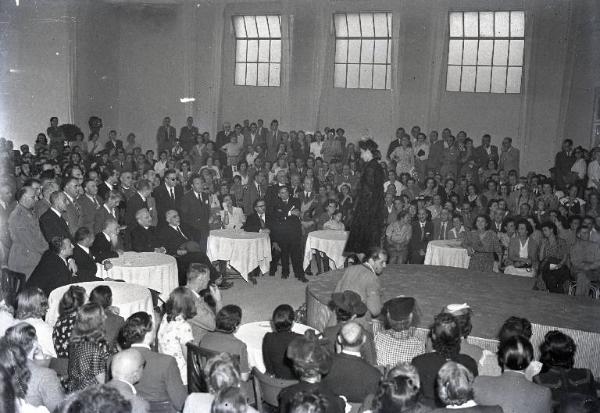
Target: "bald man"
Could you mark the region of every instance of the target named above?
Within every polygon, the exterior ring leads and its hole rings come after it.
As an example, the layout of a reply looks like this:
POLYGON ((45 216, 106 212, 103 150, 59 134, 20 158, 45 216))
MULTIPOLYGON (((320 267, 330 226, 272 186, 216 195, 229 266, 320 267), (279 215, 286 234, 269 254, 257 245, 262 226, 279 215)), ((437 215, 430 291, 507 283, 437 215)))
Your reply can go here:
POLYGON ((107 386, 115 388, 127 400, 131 402, 132 408, 131 413, 144 413, 148 411, 149 407, 148 402, 138 396, 134 385, 141 379, 145 365, 145 361, 140 352, 134 349, 127 349, 116 354, 112 359, 111 366, 112 380, 106 383, 107 386))
POLYGON ((362 326, 356 322, 350 321, 341 328, 337 338, 338 343, 341 347, 341 352, 333 356, 330 371, 323 381, 335 394, 346 397, 349 402, 354 403, 362 403, 368 394, 374 394, 377 390, 381 375, 380 371, 371 365, 361 357, 360 349, 368 339, 366 333, 362 326))

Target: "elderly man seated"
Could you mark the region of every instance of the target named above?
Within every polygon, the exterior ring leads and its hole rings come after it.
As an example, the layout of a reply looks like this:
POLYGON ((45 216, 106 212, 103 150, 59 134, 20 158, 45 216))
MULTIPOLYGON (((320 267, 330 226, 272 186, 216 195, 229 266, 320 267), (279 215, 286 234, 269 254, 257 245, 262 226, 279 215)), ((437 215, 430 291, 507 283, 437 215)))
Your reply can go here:
POLYGON ((353 321, 351 321, 342 326, 337 339, 341 347, 341 352, 332 356, 332 363, 329 372, 323 381, 324 384, 332 390, 335 394, 346 397, 349 402, 354 403, 361 403, 368 394, 372 394, 376 392, 381 376, 381 372, 361 357, 360 349, 367 340, 367 334, 361 325, 353 321))
POLYGON ((576 278, 576 295, 581 296, 587 296, 591 286, 591 281, 600 281, 600 244, 590 241, 590 229, 585 226, 581 226, 576 233, 577 237, 575 242, 571 248, 569 254, 569 259, 571 272, 576 278))

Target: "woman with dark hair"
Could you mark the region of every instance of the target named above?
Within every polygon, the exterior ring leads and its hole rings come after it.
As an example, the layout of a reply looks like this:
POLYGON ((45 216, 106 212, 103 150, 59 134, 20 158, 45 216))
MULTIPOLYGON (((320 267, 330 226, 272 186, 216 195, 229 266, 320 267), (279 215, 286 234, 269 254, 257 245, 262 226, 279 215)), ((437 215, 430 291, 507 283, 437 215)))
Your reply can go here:
POLYGON ((242 320, 242 311, 240 307, 235 305, 226 305, 216 314, 215 323, 216 327, 214 332, 210 332, 203 337, 200 342, 200 347, 219 352, 226 352, 232 355, 238 355, 240 358, 240 369, 243 381, 247 381, 250 371, 246 344, 234 336, 242 320))
POLYGON ((67 389, 71 392, 78 391, 95 384, 103 384, 106 380, 106 373, 107 361, 110 355, 105 337, 104 326, 105 316, 102 307, 97 304, 92 303, 88 303, 79 308, 75 324, 72 332, 68 351, 69 353, 68 372, 69 380, 67 384, 67 389))
POLYGON ((486 376, 480 376, 475 379, 474 385, 475 403, 486 405, 498 405, 506 412, 548 413, 552 411, 550 390, 529 381, 524 375, 533 358, 533 347, 527 338, 519 335, 515 335, 501 342, 498 351, 498 362, 503 373, 498 377, 486 376))
MULTIPOLYGON (((48 409, 43 406, 36 407, 28 403, 25 399, 28 389, 29 382, 31 378, 31 373, 27 364, 27 356, 24 349, 3 339, 0 342, 0 366, 9 376, 8 381, 11 381, 11 386, 3 386, 7 391, 8 401, 13 400, 16 402, 14 412, 23 413, 47 413, 48 409)), ((4 402, 3 396, 0 400, 4 402)))
POLYGON ((106 315, 105 326, 106 339, 108 343, 113 343, 115 340, 120 329, 124 323, 124 318, 115 313, 115 307, 112 307, 112 291, 109 286, 101 285, 94 288, 90 294, 89 301, 91 303, 96 303, 102 307, 106 315))
POLYGON ((290 403, 290 407, 287 413, 326 413, 327 409, 327 399, 319 393, 305 392, 300 392, 295 395, 293 399, 290 403))
POLYGON ((494 253, 501 254, 501 244, 495 232, 490 229, 491 224, 489 216, 483 215, 478 215, 475 220, 475 229, 467 233, 465 238, 462 243, 463 247, 466 248, 470 258, 469 269, 479 271, 492 272, 494 264, 494 253))
POLYGON ((308 330, 304 335, 293 340, 288 347, 287 354, 292 361, 298 378, 300 382, 283 389, 278 396, 279 400, 279 413, 287 413, 294 397, 298 393, 304 391, 314 393, 319 393, 327 399, 327 413, 344 413, 345 402, 321 382, 322 377, 328 373, 331 366, 331 355, 327 348, 325 343, 319 341, 312 330, 308 330))
POLYGON ((385 209, 383 185, 385 178, 382 168, 375 156, 377 145, 372 139, 358 141, 361 154, 361 159, 365 162, 356 193, 353 216, 349 237, 345 247, 345 254, 367 255, 369 248, 380 245, 382 232, 385 224, 385 218, 384 213, 385 209))
POLYGON ((517 220, 517 236, 510 239, 508 246, 508 251, 506 261, 506 267, 503 273, 508 274, 530 277, 534 277, 537 271, 538 261, 537 255, 538 247, 537 243, 530 237, 533 232, 533 229, 528 221, 524 219, 517 220))
POLYGON ((296 379, 293 369, 293 365, 290 359, 286 355, 288 345, 296 338, 300 336, 299 334, 292 332, 292 328, 295 318, 295 314, 293 309, 290 305, 282 304, 273 311, 272 322, 274 332, 270 332, 265 335, 263 340, 262 347, 263 357, 267 373, 273 375, 278 378, 292 380, 296 379))
POLYGON ((478 369, 477 362, 467 355, 460 353, 461 345, 461 329, 456 319, 452 314, 442 313, 435 316, 433 325, 430 330, 430 337, 433 349, 433 352, 423 354, 413 358, 412 363, 418 370, 422 385, 423 402, 431 407, 443 407, 443 405, 437 397, 435 386, 438 372, 444 363, 451 360, 461 364, 468 368, 474 376, 478 376, 478 369))
POLYGON ((362 406, 362 412, 383 413, 424 413, 432 410, 419 402, 419 395, 421 386, 419 374, 414 366, 408 363, 399 363, 390 370, 382 380, 375 395, 367 396, 362 406))
POLYGON ((540 360, 543 364, 542 371, 537 376, 533 377, 533 382, 549 388, 552 393, 552 398, 555 403, 560 402, 561 398, 571 393, 576 393, 596 397, 596 387, 594 378, 592 373, 589 369, 583 368, 574 368, 576 345, 573 339, 569 336, 557 330, 553 330, 545 334, 544 341, 540 346, 540 360))
POLYGON ((117 340, 122 349, 135 348, 142 356, 146 364, 145 372, 135 386, 138 395, 150 402, 164 403, 175 411, 182 411, 187 395, 187 388, 183 385, 180 372, 176 360, 171 356, 150 350, 155 342, 155 334, 152 316, 144 312, 136 312, 129 317, 119 332, 117 340))
POLYGON ((52 336, 56 352, 58 358, 69 358, 68 350, 71 333, 77 317, 77 310, 85 303, 86 297, 86 291, 83 287, 77 286, 71 286, 64 294, 59 303, 58 311, 59 315, 54 327, 52 336))
POLYGON ((248 406, 245 395, 239 387, 229 387, 222 390, 216 394, 211 407, 210 413, 248 413, 249 406, 248 406))
POLYGON ((569 280, 570 272, 566 263, 569 251, 566 241, 558 236, 558 231, 555 224, 547 221, 541 224, 541 229, 543 236, 539 251, 539 274, 537 278, 536 288, 549 290, 550 292, 561 293, 565 293, 565 282, 569 280))
POLYGON ((187 320, 191 319, 197 314, 194 297, 192 292, 189 288, 183 287, 178 287, 172 291, 165 305, 166 311, 165 315, 160 325, 157 336, 158 340, 158 352, 170 355, 176 359, 180 372, 183 384, 187 384, 187 350, 186 343, 193 341, 192 328, 187 320))
POLYGON ((48 300, 42 289, 30 287, 23 290, 17 295, 17 303, 16 318, 33 326, 36 330, 39 343, 45 359, 57 358, 57 356, 52 339, 52 327, 47 323, 44 320, 48 310, 48 300))
POLYGON ((37 339, 35 328, 29 324, 21 322, 8 329, 3 339, 7 342, 15 345, 23 349, 27 356, 27 364, 31 374, 25 398, 27 402, 34 406, 44 406, 52 411, 61 403, 64 398, 64 392, 61 383, 54 370, 37 364, 37 358, 41 356, 37 339))

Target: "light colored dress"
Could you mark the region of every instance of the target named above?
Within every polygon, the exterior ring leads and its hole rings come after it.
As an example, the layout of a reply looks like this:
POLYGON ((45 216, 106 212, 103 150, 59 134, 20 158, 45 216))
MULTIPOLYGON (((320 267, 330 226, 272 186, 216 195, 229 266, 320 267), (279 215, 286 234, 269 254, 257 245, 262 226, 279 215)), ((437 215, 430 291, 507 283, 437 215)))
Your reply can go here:
POLYGON ((44 354, 45 358, 56 358, 57 356, 54 346, 52 335, 53 333, 53 327, 40 318, 27 318, 19 321, 24 322, 29 324, 35 328, 38 341, 43 354, 44 354))
POLYGON ((187 385, 187 361, 183 353, 182 348, 187 342, 193 341, 192 329, 190 324, 180 315, 171 321, 167 321, 167 317, 163 318, 158 333, 158 352, 169 355, 174 357, 179 368, 181 377, 184 385, 187 385))
POLYGON ((225 218, 226 211, 224 210, 219 211, 219 215, 225 229, 241 229, 243 226, 245 221, 245 217, 241 208, 237 207, 233 207, 232 211, 227 211, 227 224, 225 218))
POLYGON ((412 147, 405 147, 399 146, 394 149, 394 151, 390 154, 390 158, 396 161, 396 173, 398 177, 403 173, 411 173, 414 168, 414 153, 412 147))

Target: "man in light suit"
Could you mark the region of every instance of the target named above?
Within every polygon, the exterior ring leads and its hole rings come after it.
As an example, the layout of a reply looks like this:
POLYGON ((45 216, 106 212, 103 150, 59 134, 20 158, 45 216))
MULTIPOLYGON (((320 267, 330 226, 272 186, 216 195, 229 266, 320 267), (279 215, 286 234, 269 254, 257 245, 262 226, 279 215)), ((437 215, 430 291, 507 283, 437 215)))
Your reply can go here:
POLYGON ((502 142, 502 149, 501 153, 499 157, 499 168, 505 170, 507 173, 514 169, 517 173, 517 177, 519 175, 520 153, 518 148, 512 146, 512 138, 508 137, 505 137, 502 142))
POLYGON ((486 169, 490 160, 496 161, 496 165, 499 161, 498 148, 496 145, 491 145, 491 136, 488 134, 484 134, 482 137, 482 143, 480 147, 475 148, 473 153, 475 162, 477 168, 481 168, 486 169))
POLYGON ((81 185, 78 179, 70 176, 65 182, 63 187, 63 191, 66 196, 67 201, 66 205, 66 209, 63 213, 63 217, 68 225, 71 236, 73 236, 76 230, 82 226, 83 222, 83 217, 81 208, 77 201, 81 191, 81 185))
POLYGON ((450 238, 448 236, 450 232, 452 228, 451 215, 449 211, 445 208, 443 208, 440 213, 440 217, 433 220, 434 240, 446 240, 450 238))
POLYGON ((533 383, 526 378, 524 373, 533 359, 533 348, 529 340, 521 336, 514 336, 501 343, 498 350, 498 361, 503 373, 499 377, 489 376, 477 376, 474 382, 474 399, 476 403, 484 405, 499 405, 505 413, 545 413, 552 412, 552 403, 551 392, 549 388, 533 383))
POLYGON ((199 293, 209 288, 210 276, 210 270, 208 266, 200 263, 192 263, 187 273, 187 282, 186 287, 190 289, 193 293, 196 310, 196 315, 191 319, 187 320, 192 328, 192 333, 195 342, 200 342, 203 337, 209 332, 214 331, 216 326, 215 322, 216 314, 222 306, 222 301, 221 294, 218 288, 210 287, 210 294, 215 302, 215 309, 211 308, 205 300, 199 293))
POLYGON ((88 179, 83 182, 84 194, 78 198, 77 202, 81 212, 81 226, 88 228, 92 232, 94 231, 94 227, 98 219, 97 217, 101 212, 102 202, 97 195, 97 183, 93 180, 88 179))
POLYGON ((122 396, 131 403, 131 413, 144 413, 148 411, 150 405, 144 399, 137 395, 137 391, 134 385, 139 382, 144 372, 145 361, 141 354, 138 350, 130 348, 119 352, 113 356, 110 367, 112 375, 112 379, 106 383, 106 386, 117 389, 122 396))
POLYGON ((283 142, 282 138, 284 134, 278 128, 279 125, 277 120, 272 120, 270 130, 268 131, 266 143, 266 147, 267 159, 272 162, 276 161, 276 156, 279 144, 283 142))
POLYGON ((48 243, 44 238, 40 229, 39 222, 32 211, 36 201, 36 195, 35 190, 31 187, 24 187, 17 192, 16 197, 18 202, 8 218, 8 229, 12 242, 9 253, 8 260, 8 269, 24 274, 29 277, 40 260, 44 252, 48 247, 48 243))
POLYGON ((252 214, 254 211, 253 206, 256 200, 265 196, 267 190, 265 173, 261 172, 257 172, 249 182, 243 187, 242 202, 243 209, 245 214, 248 215, 252 214))
POLYGON ((71 238, 71 234, 67 223, 63 217, 63 215, 67 208, 67 197, 64 192, 56 191, 50 197, 51 207, 40 217, 39 222, 40 229, 45 239, 49 244, 53 237, 71 238))
POLYGON ((171 121, 170 117, 165 117, 161 126, 158 128, 156 136, 157 144, 157 153, 159 154, 163 151, 169 152, 175 144, 176 139, 176 129, 170 125, 171 121))

